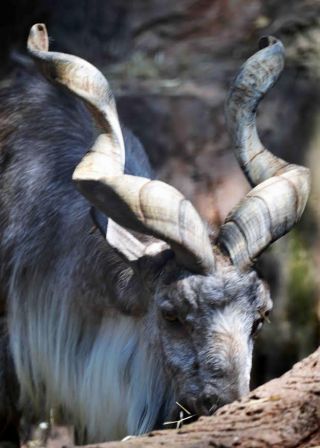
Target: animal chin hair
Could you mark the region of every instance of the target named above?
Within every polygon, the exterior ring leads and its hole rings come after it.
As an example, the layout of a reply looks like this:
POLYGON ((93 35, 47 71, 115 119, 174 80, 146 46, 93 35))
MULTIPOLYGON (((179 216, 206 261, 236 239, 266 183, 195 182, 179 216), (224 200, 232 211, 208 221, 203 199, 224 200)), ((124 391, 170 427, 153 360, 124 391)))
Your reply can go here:
POLYGON ((30 409, 30 403, 41 419, 48 415, 51 408, 60 410, 63 418, 79 428, 78 439, 97 442, 118 439, 130 434, 142 434, 154 428, 159 419, 159 414, 171 405, 172 395, 165 385, 169 382, 163 379, 164 373, 158 357, 153 356, 152 350, 148 350, 148 338, 140 321, 119 314, 116 320, 109 316, 101 318, 99 322, 88 322, 88 316, 81 317, 81 312, 70 311, 70 290, 59 291, 50 289, 49 285, 58 285, 53 280, 47 281, 42 276, 40 283, 36 275, 23 285, 19 281, 20 275, 15 275, 10 287, 11 305, 9 322, 16 328, 10 329, 15 338, 10 341, 17 374, 21 389, 21 408, 30 409), (92 326, 88 332, 88 325, 92 326))

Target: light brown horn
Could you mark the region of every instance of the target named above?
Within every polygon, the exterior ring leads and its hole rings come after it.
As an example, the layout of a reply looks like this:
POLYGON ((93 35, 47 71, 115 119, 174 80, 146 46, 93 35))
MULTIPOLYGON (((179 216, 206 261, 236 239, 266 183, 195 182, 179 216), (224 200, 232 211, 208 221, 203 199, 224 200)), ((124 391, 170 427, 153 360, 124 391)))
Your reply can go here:
POLYGON ((252 56, 243 66, 233 84, 226 105, 226 112, 228 127, 239 163, 252 186, 256 185, 229 215, 220 230, 218 238, 218 244, 229 256, 234 264, 241 268, 245 268, 254 262, 255 258, 271 243, 287 233, 300 218, 304 210, 310 189, 310 181, 309 170, 304 167, 291 164, 273 155, 264 147, 259 138, 256 127, 256 111, 259 103, 265 94, 275 83, 284 66, 284 48, 280 41, 272 37, 261 39, 260 46, 261 50, 252 56))
POLYGON ((200 217, 190 202, 174 188, 162 182, 136 176, 124 175, 124 164, 125 156, 123 140, 113 97, 106 79, 94 66, 77 57, 55 52, 48 52, 48 40, 45 25, 37 24, 32 27, 28 41, 28 48, 33 57, 37 60, 48 78, 65 86, 85 101, 101 126, 106 132, 98 137, 94 145, 77 167, 73 175, 73 179, 84 196, 102 212, 123 227, 159 238, 169 244, 175 253, 178 263, 193 272, 204 273, 212 271, 214 267, 214 258, 207 230, 200 217))

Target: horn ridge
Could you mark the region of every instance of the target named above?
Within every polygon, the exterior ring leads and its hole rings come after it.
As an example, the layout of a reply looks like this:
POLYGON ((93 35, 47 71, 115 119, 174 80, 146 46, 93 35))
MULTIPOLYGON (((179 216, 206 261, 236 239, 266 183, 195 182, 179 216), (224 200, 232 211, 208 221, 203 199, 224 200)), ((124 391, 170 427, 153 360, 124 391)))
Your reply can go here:
POLYGON ((253 55, 247 61, 241 68, 239 73, 235 79, 229 93, 226 103, 226 120, 229 133, 235 149, 235 153, 240 165, 252 187, 272 176, 279 170, 288 164, 270 153, 261 142, 256 127, 256 112, 259 104, 265 95, 275 83, 280 75, 284 66, 284 48, 281 42, 273 37, 268 40, 270 44, 253 55))
POLYGON ((77 166, 73 174, 73 180, 83 195, 97 208, 122 227, 161 239, 171 246, 179 264, 194 272, 206 273, 214 269, 214 257, 206 227, 194 207, 173 187, 163 182, 124 174, 125 149, 115 104, 109 85, 102 73, 89 63, 75 56, 48 51, 48 41, 45 25, 33 25, 28 41, 28 49, 49 79, 66 87, 83 100, 105 132, 99 136, 91 149, 77 166))
POLYGON ((90 63, 76 56, 58 52, 54 52, 48 51, 48 43, 49 41, 45 24, 34 24, 30 31, 27 44, 28 51, 35 60, 48 80, 59 84, 70 90, 85 102, 96 121, 107 133, 114 142, 121 150, 121 156, 123 167, 125 158, 124 149, 124 143, 122 134, 115 105, 115 101, 108 82, 101 72, 90 63))
POLYGON ((252 264, 257 256, 271 243, 287 233, 299 220, 304 210, 310 191, 310 177, 309 170, 302 166, 291 164, 275 156, 263 146, 259 138, 256 126, 256 111, 260 101, 277 80, 284 66, 284 49, 282 43, 274 37, 262 39, 260 46, 261 50, 255 54, 243 65, 230 90, 226 105, 226 116, 228 128, 237 158, 250 184, 254 187, 245 197, 231 212, 220 229, 217 244, 228 255, 232 262, 240 268, 246 268, 252 264))

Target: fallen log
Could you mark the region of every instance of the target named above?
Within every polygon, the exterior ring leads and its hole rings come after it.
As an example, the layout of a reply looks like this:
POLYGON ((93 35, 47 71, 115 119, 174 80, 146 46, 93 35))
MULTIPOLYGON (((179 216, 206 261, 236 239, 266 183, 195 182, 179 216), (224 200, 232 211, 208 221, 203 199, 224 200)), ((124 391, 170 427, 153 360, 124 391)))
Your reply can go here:
POLYGON ((314 353, 297 364, 288 372, 278 379, 273 380, 254 390, 242 400, 223 407, 211 417, 203 417, 193 424, 187 425, 177 430, 156 431, 141 437, 136 437, 124 442, 112 442, 95 445, 88 445, 84 448, 164 447, 214 447, 218 448, 241 447, 268 448, 273 447, 286 448, 293 447, 306 448, 320 446, 320 347, 314 353))

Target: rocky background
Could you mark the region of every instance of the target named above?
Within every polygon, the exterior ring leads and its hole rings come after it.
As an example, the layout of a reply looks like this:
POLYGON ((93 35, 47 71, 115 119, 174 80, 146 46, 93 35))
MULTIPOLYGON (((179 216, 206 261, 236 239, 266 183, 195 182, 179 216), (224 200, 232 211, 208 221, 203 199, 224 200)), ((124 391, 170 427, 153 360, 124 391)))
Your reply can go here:
POLYGON ((224 123, 224 102, 231 80, 244 60, 256 50, 259 36, 273 34, 282 39, 287 49, 287 64, 281 79, 263 102, 258 121, 262 141, 279 157, 311 167, 314 188, 303 221, 287 236, 278 241, 258 262, 258 269, 271 285, 274 307, 271 324, 264 329, 257 343, 254 366, 253 385, 257 385, 288 370, 294 362, 308 354, 320 343, 320 116, 319 108, 320 52, 320 0, 130 0, 8 0, 1 2, 0 27, 0 71, 3 78, 8 76, 18 54, 23 53, 29 28, 34 22, 45 22, 52 37, 51 48, 79 55, 97 65, 107 76, 117 97, 120 117, 141 139, 149 155, 158 177, 177 187, 194 203, 204 218, 217 227, 229 211, 250 188, 234 158, 224 123))

